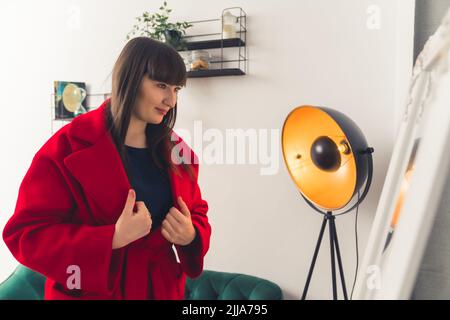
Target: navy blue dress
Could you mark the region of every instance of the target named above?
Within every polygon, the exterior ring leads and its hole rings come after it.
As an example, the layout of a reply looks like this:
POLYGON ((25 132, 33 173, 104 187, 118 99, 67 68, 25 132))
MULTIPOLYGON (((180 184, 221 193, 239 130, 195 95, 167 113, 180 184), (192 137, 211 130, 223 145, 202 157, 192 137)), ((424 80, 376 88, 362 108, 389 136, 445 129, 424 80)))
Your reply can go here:
POLYGON ((160 226, 169 210, 173 205, 172 194, 169 177, 166 171, 161 169, 153 162, 149 148, 137 148, 125 145, 128 157, 131 183, 132 187, 136 192, 136 201, 143 201, 151 214, 152 220, 152 230, 160 226))

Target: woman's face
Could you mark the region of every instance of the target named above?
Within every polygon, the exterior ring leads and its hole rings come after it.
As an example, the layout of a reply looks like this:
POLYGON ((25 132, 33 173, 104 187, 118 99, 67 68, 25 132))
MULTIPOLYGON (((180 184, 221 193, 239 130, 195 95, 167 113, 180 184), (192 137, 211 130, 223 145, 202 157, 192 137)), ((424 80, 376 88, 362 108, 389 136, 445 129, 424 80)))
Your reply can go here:
POLYGON ((140 120, 153 124, 158 124, 162 122, 163 118, 168 111, 176 105, 178 92, 181 88, 181 86, 167 84, 163 82, 155 81, 147 77, 144 77, 141 83, 140 92, 136 103, 136 107, 133 112, 133 115, 140 120))

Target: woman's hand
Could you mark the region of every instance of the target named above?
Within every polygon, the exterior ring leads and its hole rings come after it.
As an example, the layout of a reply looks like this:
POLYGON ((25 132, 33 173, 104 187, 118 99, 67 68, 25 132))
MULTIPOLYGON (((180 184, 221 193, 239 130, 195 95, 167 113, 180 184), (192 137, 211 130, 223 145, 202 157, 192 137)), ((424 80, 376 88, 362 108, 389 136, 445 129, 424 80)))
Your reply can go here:
POLYGON ((162 236, 170 242, 174 244, 183 245, 188 245, 194 240, 196 235, 196 231, 192 223, 191 219, 191 215, 189 210, 187 206, 181 197, 178 197, 178 201, 181 211, 174 207, 170 209, 162 223, 162 236))
POLYGON ((143 201, 135 202, 136 194, 134 190, 130 189, 126 202, 126 203, 121 215, 117 221, 115 227, 115 232, 113 238, 113 249, 117 249, 123 247, 136 240, 149 234, 151 229, 152 223, 151 216, 143 201), (132 211, 136 202, 137 212, 132 211))

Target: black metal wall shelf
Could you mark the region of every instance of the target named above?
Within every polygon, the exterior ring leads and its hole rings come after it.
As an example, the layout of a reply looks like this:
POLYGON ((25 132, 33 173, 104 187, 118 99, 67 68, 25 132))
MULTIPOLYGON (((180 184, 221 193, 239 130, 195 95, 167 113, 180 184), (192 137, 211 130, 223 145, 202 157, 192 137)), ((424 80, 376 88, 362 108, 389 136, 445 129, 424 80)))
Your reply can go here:
POLYGON ((227 68, 223 69, 219 69, 201 70, 189 71, 188 73, 188 77, 193 78, 208 77, 229 76, 241 75, 245 75, 245 72, 240 69, 236 68, 227 68))
POLYGON ((238 38, 235 38, 231 39, 225 39, 221 40, 219 39, 215 40, 197 41, 188 42, 187 45, 187 50, 181 50, 184 51, 197 50, 210 49, 221 48, 221 47, 225 48, 238 47, 240 46, 245 47, 245 43, 242 39, 238 38))
POLYGON ((221 22, 221 31, 223 30, 224 22, 224 14, 227 10, 231 12, 236 11, 240 13, 237 16, 237 22, 239 26, 239 30, 236 30, 237 38, 223 38, 223 32, 217 33, 207 33, 192 35, 188 35, 183 38, 187 41, 186 49, 178 51, 183 52, 196 50, 217 49, 221 49, 221 53, 218 60, 210 61, 210 66, 216 66, 220 64, 219 68, 202 69, 196 70, 191 70, 187 72, 187 77, 190 78, 211 77, 226 76, 234 76, 245 75, 247 70, 247 57, 246 36, 247 32, 246 19, 246 14, 241 7, 233 7, 223 9, 221 18, 217 19, 213 19, 188 22, 194 26, 199 23, 212 22, 221 22), (224 59, 224 48, 237 48, 239 52, 236 59, 224 59), (213 39, 197 41, 189 41, 189 39, 201 37, 211 37, 212 35, 213 39), (237 66, 227 67, 223 66, 226 64, 235 63, 237 66), (216 37, 220 35, 220 39, 216 37))

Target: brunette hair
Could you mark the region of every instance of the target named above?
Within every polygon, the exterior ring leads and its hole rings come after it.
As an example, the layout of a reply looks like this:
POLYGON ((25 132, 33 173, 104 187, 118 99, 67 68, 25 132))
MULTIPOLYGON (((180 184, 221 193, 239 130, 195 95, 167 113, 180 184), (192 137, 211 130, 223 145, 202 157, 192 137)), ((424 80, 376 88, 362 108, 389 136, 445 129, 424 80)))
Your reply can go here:
MULTIPOLYGON (((125 166, 126 172, 130 179, 129 163, 125 147, 125 139, 132 112, 135 107, 142 79, 148 77, 155 81, 160 81, 171 85, 186 86, 186 69, 184 61, 177 51, 168 44, 146 37, 137 37, 129 41, 122 50, 114 66, 112 74, 112 88, 111 97, 108 105, 107 120, 109 131, 125 166)), ((146 131, 146 142, 151 154, 152 159, 160 169, 172 169, 179 175, 177 167, 173 164, 170 158, 171 151, 175 144, 171 139, 171 133, 176 121, 177 103, 164 117, 160 124, 147 124, 146 131)), ((191 167, 182 161, 183 167, 191 178, 195 178, 191 167)))

